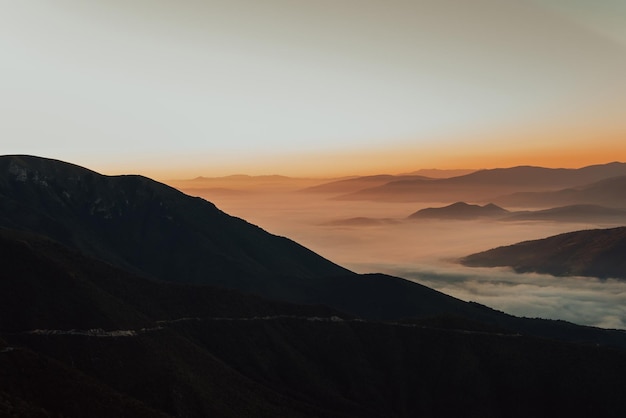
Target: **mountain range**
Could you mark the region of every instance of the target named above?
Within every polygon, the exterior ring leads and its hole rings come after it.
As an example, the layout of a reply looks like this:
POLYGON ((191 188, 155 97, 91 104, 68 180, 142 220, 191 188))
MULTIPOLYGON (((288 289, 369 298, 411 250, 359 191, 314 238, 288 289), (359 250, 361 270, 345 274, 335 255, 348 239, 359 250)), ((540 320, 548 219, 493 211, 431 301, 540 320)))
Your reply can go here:
POLYGON ((335 180, 306 188, 301 190, 301 192, 306 193, 333 194, 340 194, 354 192, 366 188, 382 186, 393 181, 412 180, 431 180, 431 178, 419 175, 403 175, 399 176, 384 174, 379 174, 381 175, 361 176, 352 178, 335 180))
POLYGON ((623 376, 626 371, 626 333, 557 321, 518 318, 475 303, 461 301, 413 282, 380 274, 358 275, 323 258, 289 239, 278 237, 240 219, 229 216, 205 200, 185 195, 174 189, 141 176, 106 176, 64 162, 29 156, 0 156, 0 416, 175 416, 362 417, 521 416, 616 416, 626 411, 623 376))
POLYGON ((469 204, 465 202, 458 202, 440 207, 430 207, 418 210, 405 218, 383 218, 357 217, 334 220, 321 224, 325 226, 358 227, 381 226, 398 224, 405 221, 422 221, 437 220, 459 221, 476 220, 509 221, 514 222, 525 221, 540 222, 544 221, 572 223, 621 224, 626 223, 626 209, 621 209, 588 204, 579 204, 532 211, 528 210, 516 211, 510 211, 491 203, 483 205, 469 204))
POLYGON ((573 187, 551 191, 536 192, 520 192, 493 198, 493 201, 499 204, 516 207, 544 207, 559 206, 579 204, 590 204, 621 208, 626 208, 626 196, 623 192, 626 188, 626 176, 622 175, 605 179, 596 182, 588 183, 573 187))
POLYGON ((432 207, 421 209, 410 215, 407 219, 414 220, 440 219, 445 220, 464 220, 487 219, 502 221, 538 221, 571 222, 621 223, 626 222, 626 209, 620 209, 588 204, 579 204, 532 211, 510 211, 491 203, 482 206, 461 202, 457 202, 453 204, 441 207, 432 207))
MULTIPOLYGON (((337 195, 333 199, 344 200, 371 200, 376 201, 419 202, 470 201, 475 202, 490 199, 497 204, 508 205, 512 203, 504 198, 498 200, 492 199, 496 196, 522 192, 545 192, 584 185, 619 176, 626 176, 626 164, 617 162, 607 164, 590 166, 577 169, 557 169, 527 166, 482 170, 456 177, 435 179, 429 178, 403 178, 337 195)), ((321 184, 318 189, 327 187, 321 184)), ((571 203, 588 203, 586 202, 568 202, 571 203)))
POLYGON ((504 217, 500 220, 515 221, 542 221, 571 222, 626 223, 626 209, 619 209, 589 204, 577 204, 534 211, 525 211, 509 212, 509 216, 504 217))

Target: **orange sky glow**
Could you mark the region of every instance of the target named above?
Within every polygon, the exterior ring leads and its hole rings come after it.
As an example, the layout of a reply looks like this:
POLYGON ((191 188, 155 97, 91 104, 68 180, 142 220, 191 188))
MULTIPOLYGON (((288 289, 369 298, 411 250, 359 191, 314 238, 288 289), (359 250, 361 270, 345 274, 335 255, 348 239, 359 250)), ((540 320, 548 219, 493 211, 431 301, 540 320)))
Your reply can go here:
POLYGON ((317 177, 411 172, 422 168, 486 168, 526 165, 573 167, 626 159, 626 2, 573 0, 351 0, 306 2, 235 0, 194 1, 138 0, 97 2, 26 0, 7 4, 0 19, 0 115, 0 153, 36 155, 68 161, 109 174, 136 173, 160 179, 223 176, 238 173, 317 177))

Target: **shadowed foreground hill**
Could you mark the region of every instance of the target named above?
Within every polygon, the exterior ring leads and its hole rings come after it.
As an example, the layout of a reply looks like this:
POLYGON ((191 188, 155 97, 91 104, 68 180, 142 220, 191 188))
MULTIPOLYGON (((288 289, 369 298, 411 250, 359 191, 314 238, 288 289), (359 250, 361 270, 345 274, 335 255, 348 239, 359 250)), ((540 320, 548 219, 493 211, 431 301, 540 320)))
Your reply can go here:
POLYGON ((626 372, 626 351, 605 346, 576 344, 532 337, 453 316, 401 322, 373 322, 343 315, 320 306, 300 306, 273 302, 227 290, 144 279, 68 249, 43 237, 2 229, 0 233, 0 286, 0 414, 21 416, 222 417, 258 416, 263 417, 483 417, 622 416, 626 409, 623 377, 626 372))
POLYGON ((0 226, 0 269, 0 412, 20 416, 95 417, 94 406, 102 405, 100 416, 254 417, 480 417, 623 416, 626 411, 624 376, 626 372, 626 333, 561 322, 517 318, 474 303, 467 303, 406 280, 378 274, 355 275, 291 241, 270 234, 242 220, 228 216, 204 200, 192 198, 159 183, 137 176, 107 177, 69 164, 33 157, 1 157, 0 162, 0 226), (238 289, 296 303, 277 302, 243 293, 238 289), (208 287, 204 282, 235 289, 208 287))
POLYGON ((626 279, 626 227, 602 229, 580 231, 562 234, 538 240, 528 241, 508 246, 497 248, 465 257, 461 261, 464 265, 485 267, 508 266, 519 272, 531 272, 546 273, 558 276, 588 276, 604 278, 615 278, 626 279))
POLYGON ((349 271, 323 258, 287 238, 275 236, 241 219, 229 216, 204 199, 190 197, 170 187, 141 176, 105 176, 78 166, 54 160, 28 156, 2 156, 0 160, 0 226, 42 234, 85 253, 142 274, 170 281, 214 284, 226 287, 251 289, 270 277, 287 276, 308 279, 322 276, 348 274, 349 271))

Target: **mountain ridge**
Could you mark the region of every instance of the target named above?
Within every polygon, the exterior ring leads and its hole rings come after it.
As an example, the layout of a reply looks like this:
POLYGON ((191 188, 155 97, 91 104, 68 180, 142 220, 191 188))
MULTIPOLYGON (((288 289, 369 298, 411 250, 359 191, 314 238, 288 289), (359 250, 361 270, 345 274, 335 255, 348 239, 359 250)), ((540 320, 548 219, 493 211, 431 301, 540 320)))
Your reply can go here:
POLYGON ((520 207, 543 207, 556 205, 560 206, 576 204, 594 204, 612 207, 626 207, 626 199, 621 191, 626 190, 626 176, 614 176, 594 182, 559 190, 540 192, 520 192, 501 196, 493 198, 494 201, 501 204, 520 207))
POLYGON ((180 280, 210 283, 228 287, 246 287, 256 280, 278 274, 307 278, 323 275, 342 275, 350 272, 286 238, 273 235, 239 218, 229 216, 204 199, 191 197, 173 188, 141 176, 104 176, 87 169, 58 161, 25 156, 0 157, 0 205, 0 225, 45 234, 60 242, 133 271, 172 281, 180 280))
MULTIPOLYGON (((101 403, 103 415, 199 417, 210 416, 311 417, 508 416, 612 416, 626 410, 622 381, 626 370, 626 333, 555 321, 515 317, 472 302, 466 302, 404 279, 378 274, 357 275, 247 223, 220 212, 214 205, 134 175, 109 178, 87 170, 77 177, 75 166, 21 157, 31 164, 14 165, 0 157, 0 282, 0 370, 0 414, 83 417, 101 403), (173 281, 160 269, 186 250, 241 265, 233 272, 225 261, 206 281, 185 280, 189 270, 181 269, 173 281), (196 227, 205 229, 204 241, 178 241, 167 247, 170 238, 192 237, 196 227), (153 266, 140 263, 142 257, 159 259, 153 266), (55 167, 50 175, 44 170, 46 163, 55 167), (240 270, 254 278, 240 278, 240 270)), ((181 258, 185 262, 201 263, 204 258, 181 258)))
POLYGON ((485 267, 508 266, 519 272, 534 272, 551 274, 555 276, 588 276, 592 277, 626 279, 626 260, 623 256, 626 252, 626 227, 616 227, 618 228, 582 230, 557 235, 537 240, 526 241, 469 255, 459 261, 466 266, 485 267))
MULTIPOLYGON (((482 201, 492 198, 499 193, 524 192, 535 192, 539 190, 555 190, 567 187, 573 187, 613 177, 626 175, 626 163, 614 162, 606 164, 588 166, 577 169, 559 169, 529 166, 520 166, 508 168, 485 169, 461 176, 427 181, 417 179, 392 181, 385 184, 334 197, 337 200, 371 200, 407 202, 414 201, 482 201)), ((492 200, 498 204, 502 202, 492 200)))

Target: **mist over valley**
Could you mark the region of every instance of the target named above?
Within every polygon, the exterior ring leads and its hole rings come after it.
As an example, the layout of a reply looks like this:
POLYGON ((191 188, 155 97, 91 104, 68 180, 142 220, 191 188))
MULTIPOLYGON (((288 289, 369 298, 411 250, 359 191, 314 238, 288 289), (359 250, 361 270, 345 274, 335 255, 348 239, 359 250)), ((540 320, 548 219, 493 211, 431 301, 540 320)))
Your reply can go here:
MULTIPOLYGON (((471 187, 466 187, 461 194, 453 190, 438 195, 440 200, 422 202, 418 194, 412 203, 393 198, 382 200, 353 200, 335 199, 340 194, 355 193, 374 184, 380 187, 399 181, 397 176, 370 176, 336 180, 318 180, 319 184, 300 188, 291 180, 292 187, 278 192, 257 187, 253 184, 242 185, 238 195, 222 195, 188 189, 191 194, 195 193, 216 203, 221 209, 259 225, 270 232, 290 237, 339 264, 361 273, 377 271, 415 281, 467 301, 475 301, 515 315, 566 320, 581 324, 611 328, 626 328, 626 282, 619 280, 515 273, 511 268, 488 269, 462 266, 458 261, 467 255, 498 247, 573 231, 626 225, 626 211, 619 200, 622 195, 616 188, 604 194, 614 198, 600 202, 614 206, 591 205, 588 197, 567 200, 570 206, 552 207, 553 200, 538 201, 536 193, 528 192, 528 200, 523 200, 524 194, 518 194, 517 205, 497 207, 486 214, 475 209, 489 206, 481 196, 502 194, 508 178, 497 173, 497 187, 486 189, 482 181, 476 199, 458 202, 459 196, 466 197, 472 193, 471 187)), ((530 170, 540 174, 525 181, 525 177, 512 176, 516 187, 549 189, 556 190, 540 192, 548 196, 558 192, 563 184, 584 183, 571 190, 588 190, 587 181, 609 176, 597 182, 602 185, 620 184, 622 176, 610 177, 623 171, 622 164, 609 164, 580 170, 530 170), (553 175, 555 184, 541 184, 541 172, 553 175)), ((461 179, 447 182, 466 183, 467 173, 461 173, 461 179)), ((183 190, 187 190, 178 182, 171 182, 183 190)))

